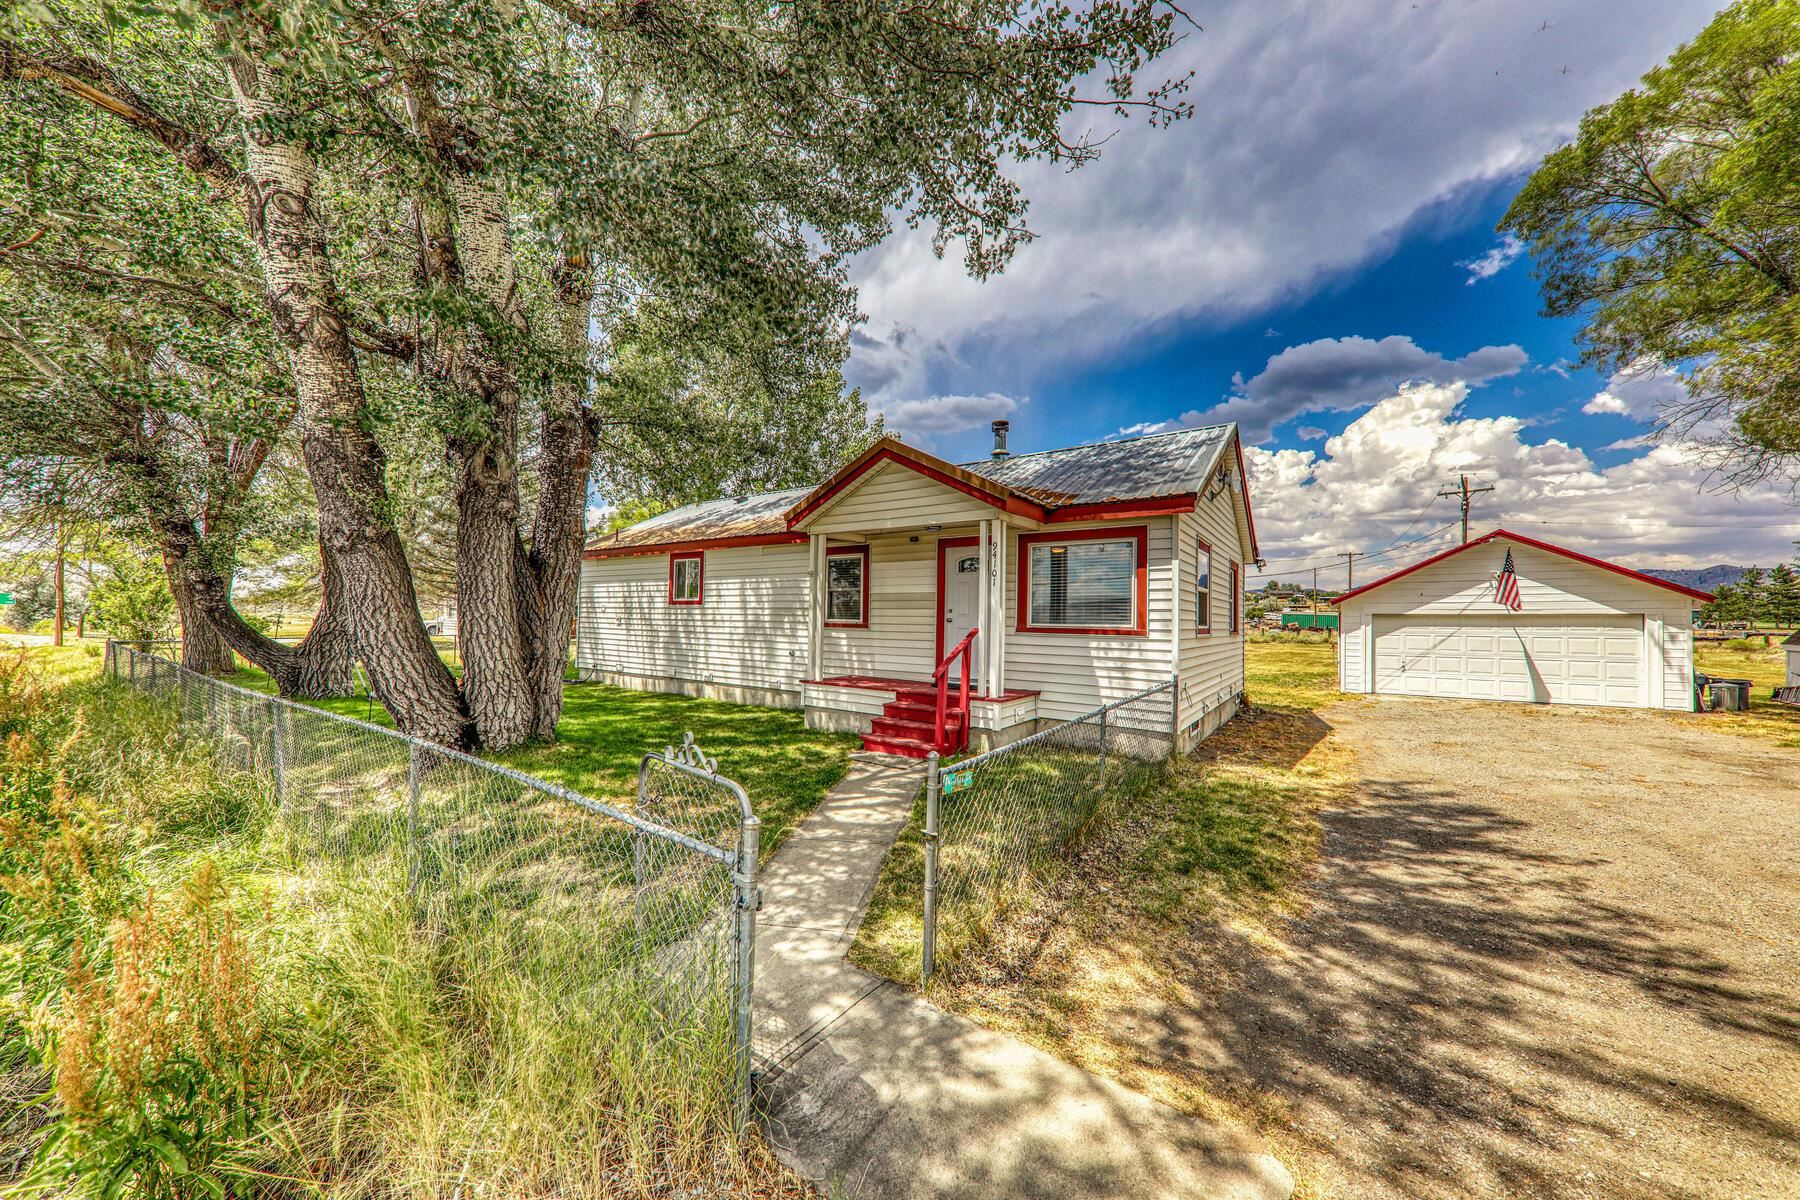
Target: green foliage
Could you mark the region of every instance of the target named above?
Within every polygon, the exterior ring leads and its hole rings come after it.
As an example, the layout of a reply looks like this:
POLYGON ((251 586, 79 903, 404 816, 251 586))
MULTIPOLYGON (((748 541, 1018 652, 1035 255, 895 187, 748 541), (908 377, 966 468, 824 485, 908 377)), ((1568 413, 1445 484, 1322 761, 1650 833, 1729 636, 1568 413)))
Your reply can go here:
POLYGON ((139 643, 172 636, 175 620, 175 602, 169 591, 160 562, 139 554, 119 549, 108 556, 109 574, 91 588, 89 596, 90 611, 94 619, 115 639, 139 643))
POLYGON ((48 575, 36 575, 10 588, 14 600, 7 608, 5 615, 8 625, 15 630, 23 632, 30 631, 37 622, 52 614, 54 609, 54 587, 48 575))
POLYGON ((1793 333, 1800 315, 1800 179, 1792 169, 1800 151, 1800 12, 1793 0, 1739 0, 1623 97, 1586 114, 1576 141, 1550 154, 1521 191, 1500 225, 1530 244, 1549 316, 1581 316, 1585 360, 1610 371, 1642 372, 1664 365, 1681 371, 1690 399, 1660 414, 1663 428, 1713 441, 1743 477, 1793 470, 1800 461, 1800 342, 1793 333))

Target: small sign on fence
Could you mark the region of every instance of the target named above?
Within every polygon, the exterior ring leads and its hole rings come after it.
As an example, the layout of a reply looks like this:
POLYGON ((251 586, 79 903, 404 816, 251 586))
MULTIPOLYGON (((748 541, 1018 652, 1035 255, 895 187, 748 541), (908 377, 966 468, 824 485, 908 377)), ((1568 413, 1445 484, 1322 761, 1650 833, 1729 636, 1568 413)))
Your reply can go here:
POLYGON ((941 777, 941 788, 943 793, 947 794, 970 786, 973 781, 973 771, 969 770, 945 772, 941 777))

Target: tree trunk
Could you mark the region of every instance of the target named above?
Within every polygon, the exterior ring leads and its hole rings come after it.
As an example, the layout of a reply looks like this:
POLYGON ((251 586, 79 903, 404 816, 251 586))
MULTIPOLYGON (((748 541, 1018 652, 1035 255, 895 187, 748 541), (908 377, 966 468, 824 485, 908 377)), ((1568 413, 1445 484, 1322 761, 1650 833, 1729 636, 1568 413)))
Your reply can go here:
POLYGON ((304 146, 275 134, 284 115, 269 102, 261 65, 245 54, 233 55, 226 72, 245 133, 247 214, 262 270, 266 301, 289 357, 295 384, 303 455, 318 503, 321 539, 336 559, 342 587, 342 608, 356 652, 366 666, 372 689, 403 731, 457 747, 472 746, 475 735, 453 677, 437 655, 420 617, 402 542, 384 512, 389 502, 384 476, 385 456, 365 426, 365 401, 359 370, 329 266, 325 236, 313 200, 317 169, 304 146))
POLYGON ((175 600, 182 638, 181 664, 188 669, 205 675, 222 676, 230 674, 236 666, 230 646, 213 623, 205 614, 179 558, 165 545, 163 556, 168 585, 175 600))
POLYGON ((295 698, 311 699, 352 696, 355 691, 355 664, 353 640, 344 607, 342 577, 332 553, 321 543, 323 593, 320 606, 309 633, 294 648, 296 665, 292 694, 295 698))
POLYGON ((552 741, 562 711, 564 678, 569 653, 570 631, 576 612, 585 529, 587 489, 595 448, 594 426, 588 409, 586 368, 594 290, 592 263, 584 249, 568 252, 555 277, 559 340, 577 374, 554 383, 545 398, 540 425, 539 492, 533 527, 527 577, 532 585, 528 601, 520 605, 527 634, 528 672, 534 707, 532 737, 552 741))
POLYGON ((64 635, 66 611, 66 591, 65 568, 66 546, 63 538, 61 525, 56 528, 56 555, 54 567, 54 608, 53 645, 60 647, 64 644, 64 635))

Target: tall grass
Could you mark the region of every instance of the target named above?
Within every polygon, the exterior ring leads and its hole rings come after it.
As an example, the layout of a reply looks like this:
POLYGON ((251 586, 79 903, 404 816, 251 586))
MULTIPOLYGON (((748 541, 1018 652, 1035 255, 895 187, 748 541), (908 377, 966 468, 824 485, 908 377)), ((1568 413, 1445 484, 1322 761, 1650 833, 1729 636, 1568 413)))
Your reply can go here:
POLYGON ((0 661, 0 733, 7 741, 0 800, 0 1021, 5 1024, 4 1095, 36 1098, 0 1124, 0 1165, 25 1194, 180 1196, 507 1196, 770 1195, 796 1187, 734 1125, 727 955, 714 951, 726 925, 707 910, 718 881, 673 855, 634 871, 630 838, 567 814, 467 803, 469 784, 447 769, 431 772, 417 811, 354 804, 375 795, 394 764, 318 756, 292 765, 288 804, 279 808, 260 774, 235 769, 239 753, 184 733, 170 707, 90 678, 98 663, 77 652, 0 661), (341 786, 297 791, 311 769, 341 786), (662 919, 645 929, 646 898, 662 919), (393 836, 403 814, 411 837, 393 836))

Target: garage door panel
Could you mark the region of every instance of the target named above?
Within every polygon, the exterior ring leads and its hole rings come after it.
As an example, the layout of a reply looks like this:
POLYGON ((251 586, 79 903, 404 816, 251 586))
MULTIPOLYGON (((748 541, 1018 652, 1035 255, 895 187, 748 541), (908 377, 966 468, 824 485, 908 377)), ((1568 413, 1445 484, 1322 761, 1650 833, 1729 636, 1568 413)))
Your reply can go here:
POLYGON ((1636 707, 1643 703, 1643 626, 1641 617, 1553 615, 1535 617, 1528 613, 1521 616, 1375 616, 1375 691, 1383 693, 1432 697, 1636 707))

